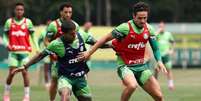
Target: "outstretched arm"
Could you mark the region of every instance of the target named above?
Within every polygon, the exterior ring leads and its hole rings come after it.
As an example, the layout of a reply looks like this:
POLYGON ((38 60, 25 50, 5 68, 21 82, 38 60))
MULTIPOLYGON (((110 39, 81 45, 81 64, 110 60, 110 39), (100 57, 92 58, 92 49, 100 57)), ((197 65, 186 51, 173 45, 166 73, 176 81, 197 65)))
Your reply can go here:
MULTIPOLYGON (((90 38, 86 43, 90 45, 94 45, 97 41, 98 40, 94 39, 91 35, 90 38)), ((106 43, 101 46, 99 47, 102 48, 104 49, 105 48, 112 48, 111 44, 110 43, 106 43)))
POLYGON ((41 53, 35 55, 35 56, 30 59, 32 60, 30 60, 25 64, 21 67, 17 68, 14 70, 13 70, 12 74, 17 73, 15 72, 19 72, 25 69, 27 69, 32 65, 38 62, 44 58, 44 57, 48 55, 48 53, 44 51, 43 52, 39 52, 41 53))
POLYGON ((112 33, 111 33, 107 34, 107 35, 103 37, 94 44, 90 49, 90 50, 87 51, 82 53, 78 56, 79 60, 79 61, 88 60, 91 55, 100 47, 104 44, 113 39, 112 33))
POLYGON ((38 62, 48 55, 48 54, 43 51, 44 52, 39 52, 41 53, 37 54, 33 57, 32 57, 30 61, 29 61, 25 64, 24 65, 25 69, 29 68, 30 66, 38 62))

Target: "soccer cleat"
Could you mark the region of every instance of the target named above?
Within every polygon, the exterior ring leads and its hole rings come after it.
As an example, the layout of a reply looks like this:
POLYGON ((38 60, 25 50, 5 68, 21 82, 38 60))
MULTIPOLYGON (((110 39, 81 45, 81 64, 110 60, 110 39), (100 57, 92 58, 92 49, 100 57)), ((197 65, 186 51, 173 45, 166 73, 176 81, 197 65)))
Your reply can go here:
POLYGON ((30 100, 29 96, 24 96, 23 101, 30 101, 30 100))
POLYGON ((10 101, 10 97, 8 95, 4 95, 3 100, 4 101, 10 101))

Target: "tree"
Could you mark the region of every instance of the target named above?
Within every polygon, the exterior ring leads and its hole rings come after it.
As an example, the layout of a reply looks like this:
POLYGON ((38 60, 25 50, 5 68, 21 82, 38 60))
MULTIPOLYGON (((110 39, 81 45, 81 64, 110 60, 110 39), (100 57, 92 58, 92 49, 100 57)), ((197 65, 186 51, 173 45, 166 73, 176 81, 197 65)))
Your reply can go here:
POLYGON ((111 0, 105 0, 106 10, 106 17, 105 15, 106 19, 105 17, 106 23, 107 26, 111 26, 111 0))
POLYGON ((85 18, 85 22, 88 21, 92 20, 90 18, 91 16, 91 12, 90 7, 91 9, 90 5, 90 1, 89 0, 85 0, 85 13, 86 17, 85 18))

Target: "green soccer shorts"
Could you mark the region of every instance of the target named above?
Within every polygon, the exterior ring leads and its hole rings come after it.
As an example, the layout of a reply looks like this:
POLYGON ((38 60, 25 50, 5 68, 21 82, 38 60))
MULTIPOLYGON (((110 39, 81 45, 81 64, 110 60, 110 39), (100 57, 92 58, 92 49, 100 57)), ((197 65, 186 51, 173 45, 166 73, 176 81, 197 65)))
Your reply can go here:
POLYGON ((77 78, 71 78, 63 76, 61 76, 60 78, 59 76, 58 83, 58 91, 60 91, 64 88, 69 88, 77 98, 79 96, 87 97, 91 97, 90 89, 85 77, 85 76, 77 78))
POLYGON ((135 77, 137 81, 140 86, 143 86, 153 74, 153 72, 148 68, 148 64, 144 64, 142 65, 138 65, 131 67, 129 67, 125 65, 123 65, 119 67, 118 68, 117 72, 119 77, 120 77, 121 80, 123 80, 126 75, 134 74, 135 77), (142 68, 144 68, 144 70, 139 70, 139 71, 134 68, 139 68, 137 67, 141 68, 141 67, 138 66, 143 66, 142 68))

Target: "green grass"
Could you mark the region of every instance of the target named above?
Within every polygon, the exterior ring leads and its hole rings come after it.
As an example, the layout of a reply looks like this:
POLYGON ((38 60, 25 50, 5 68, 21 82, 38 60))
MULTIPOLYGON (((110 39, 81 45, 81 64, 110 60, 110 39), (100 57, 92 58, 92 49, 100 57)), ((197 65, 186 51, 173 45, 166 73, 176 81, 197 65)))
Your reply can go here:
MULTIPOLYGON (((177 70, 173 70, 173 71, 175 78, 175 83, 176 87, 175 91, 172 92, 167 89, 166 79, 164 75, 160 74, 159 82, 160 82, 165 99, 165 101, 200 101, 201 97, 201 81, 200 77, 201 71, 200 69, 195 69, 185 70, 175 69, 177 70)), ((117 78, 116 70, 108 69, 110 70, 101 70, 97 69, 99 70, 92 70, 89 74, 88 80, 91 87, 92 92, 94 101, 117 101, 119 100, 122 89, 121 83, 118 77, 117 78)), ((35 71, 31 71, 30 76, 31 74, 31 100, 34 101, 48 101, 48 94, 45 89, 43 85, 44 84, 38 84, 39 76, 39 72, 35 71)), ((14 80, 14 84, 12 88, 12 101, 19 101, 22 99, 23 93, 23 89, 21 77, 20 75, 17 75, 14 80)), ((136 91, 132 96, 131 100, 129 101, 153 101, 151 97, 147 94, 139 87, 136 91)), ((0 90, 0 98, 2 98, 4 80, 6 76, 7 72, 4 70, 0 70, 0 83, 1 81, 0 90)), ((57 94, 57 101, 59 101, 59 97, 57 94)), ((76 101, 73 96, 72 100, 73 99, 72 101, 76 101)))

